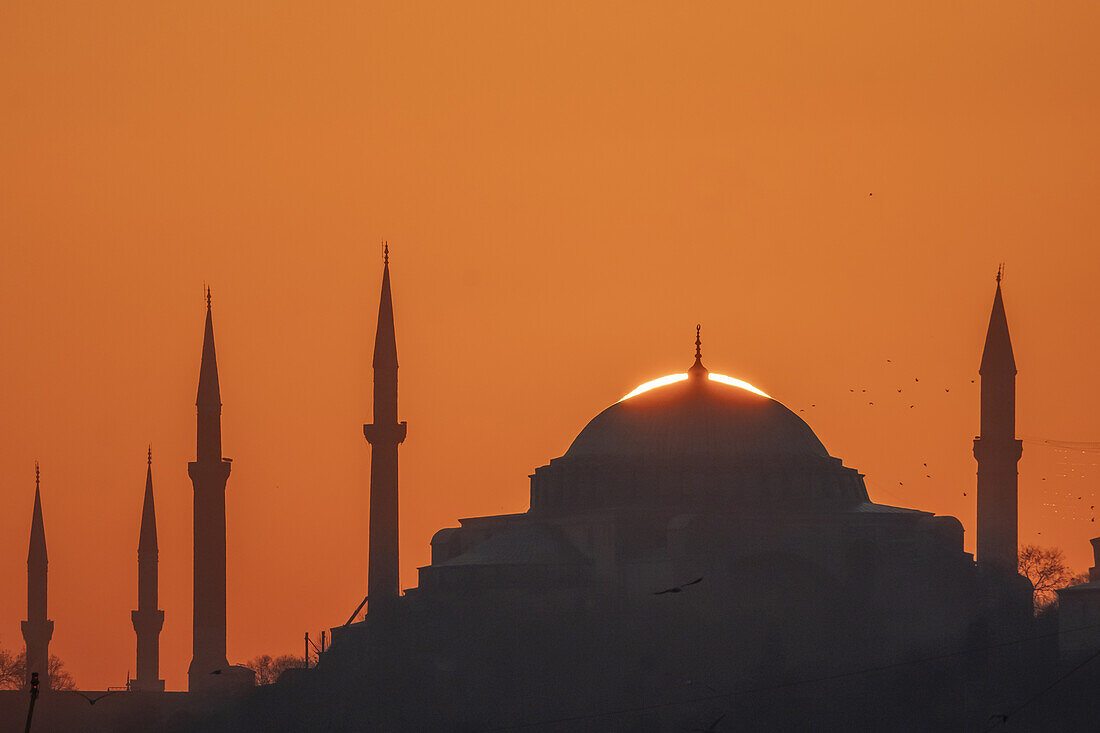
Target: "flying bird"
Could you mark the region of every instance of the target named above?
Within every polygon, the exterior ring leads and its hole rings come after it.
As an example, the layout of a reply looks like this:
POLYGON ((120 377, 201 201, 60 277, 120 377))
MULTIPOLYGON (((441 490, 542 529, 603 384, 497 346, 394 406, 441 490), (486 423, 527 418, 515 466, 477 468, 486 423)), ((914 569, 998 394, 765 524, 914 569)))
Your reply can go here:
POLYGON ((669 593, 679 593, 684 591, 688 587, 699 583, 703 580, 702 576, 696 579, 678 586, 674 586, 654 593, 654 595, 659 595, 669 593))
POLYGON ((106 692, 93 698, 88 696, 83 693, 74 690, 75 694, 76 694, 85 699, 89 704, 94 706, 97 702, 105 697, 116 693, 119 690, 114 690, 106 692))

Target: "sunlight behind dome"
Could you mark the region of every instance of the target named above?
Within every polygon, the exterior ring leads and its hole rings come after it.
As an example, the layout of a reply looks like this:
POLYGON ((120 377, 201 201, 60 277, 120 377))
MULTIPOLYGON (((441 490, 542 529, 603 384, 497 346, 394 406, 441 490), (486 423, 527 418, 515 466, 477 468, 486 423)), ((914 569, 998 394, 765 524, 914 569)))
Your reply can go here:
POLYGON ((708 379, 747 390, 761 396, 771 399, 771 396, 752 385, 742 380, 730 377, 725 375, 713 373, 708 373, 708 379))
MULTIPOLYGON (((621 402, 653 389, 688 379, 688 373, 680 373, 662 377, 642 384, 619 400, 621 402)), ((743 389, 767 398, 772 399, 770 395, 742 380, 716 373, 709 373, 708 378, 713 381, 743 389)))
POLYGON ((685 373, 668 375, 642 384, 619 400, 620 402, 655 388, 681 381, 686 380, 689 376, 685 373))

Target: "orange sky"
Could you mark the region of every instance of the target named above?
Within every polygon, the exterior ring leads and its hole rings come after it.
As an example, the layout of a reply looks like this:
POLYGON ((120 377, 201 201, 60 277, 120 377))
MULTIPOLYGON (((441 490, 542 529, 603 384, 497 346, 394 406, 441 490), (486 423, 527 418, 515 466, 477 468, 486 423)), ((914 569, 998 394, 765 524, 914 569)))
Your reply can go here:
MULTIPOLYGON (((185 464, 194 454, 194 404, 202 331, 202 282, 212 284, 224 413, 224 453, 235 460, 228 486, 230 660, 300 650, 302 634, 343 622, 365 592, 370 361, 384 236, 391 244, 406 442, 401 450, 403 586, 414 586, 433 532, 462 516, 525 510, 532 469, 561 454, 586 421, 641 382, 691 365, 695 322, 702 321, 706 365, 753 383, 804 416, 831 452, 865 473, 873 499, 959 516, 973 549, 977 369, 998 261, 1007 261, 1005 296, 1018 364, 1018 432, 1025 438, 1100 441, 1098 218, 1100 137, 1100 5, 1083 2, 628 3, 402 3, 397 11, 353 3, 5 3, 0 9, 0 335, 0 646, 20 648, 34 459, 42 460, 54 651, 87 689, 122 684, 134 664, 135 559, 147 443, 152 441, 161 553, 162 673, 171 688, 184 688, 190 652, 191 489, 185 464)), ((1027 442, 1021 464, 1021 541, 1063 546, 1076 569, 1088 568, 1100 455, 1059 452, 1027 442)))

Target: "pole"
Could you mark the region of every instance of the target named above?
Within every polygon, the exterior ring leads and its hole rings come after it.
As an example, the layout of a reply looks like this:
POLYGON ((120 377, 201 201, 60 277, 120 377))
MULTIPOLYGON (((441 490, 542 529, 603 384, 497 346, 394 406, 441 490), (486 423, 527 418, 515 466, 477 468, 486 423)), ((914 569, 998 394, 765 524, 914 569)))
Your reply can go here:
POLYGON ((305 650, 304 661, 304 668, 308 669, 309 665, 309 634, 307 631, 305 634, 305 645, 304 652, 305 650))
POLYGON ((36 672, 32 672, 31 679, 30 701, 25 728, 25 733, 30 733, 31 729, 32 719, 35 702, 39 694, 39 674, 36 672))
POLYGON ((326 646, 326 630, 321 630, 321 653, 323 654, 325 650, 326 646))

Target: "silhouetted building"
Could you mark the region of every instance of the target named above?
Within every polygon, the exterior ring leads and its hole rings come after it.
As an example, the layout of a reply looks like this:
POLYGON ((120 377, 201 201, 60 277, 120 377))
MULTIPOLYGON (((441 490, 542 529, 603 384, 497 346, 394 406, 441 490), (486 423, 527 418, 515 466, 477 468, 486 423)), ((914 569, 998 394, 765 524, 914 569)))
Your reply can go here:
POLYGON ((376 611, 386 602, 399 597, 398 501, 398 447, 406 438, 407 426, 405 422, 398 422, 398 365, 388 260, 388 246, 385 246, 383 275, 373 358, 374 385, 373 400, 373 423, 363 425, 364 436, 371 446, 371 469, 369 510, 368 595, 370 609, 376 611))
POLYGON ((196 460, 187 464, 194 491, 193 539, 194 546, 193 588, 193 656, 188 670, 189 690, 192 691, 244 684, 249 671, 243 668, 229 666, 226 655, 226 531, 225 490, 231 467, 231 461, 222 457, 221 430, 221 403, 209 288, 206 295, 207 308, 196 405, 197 411, 196 460))
MULTIPOLYGON (((956 518, 871 502, 861 473, 832 456, 800 416, 749 384, 707 371, 697 332, 695 361, 687 371, 642 386, 592 419, 564 453, 531 475, 530 506, 525 513, 468 518, 432 537, 430 565, 420 569, 418 587, 407 590, 388 613, 333 630, 334 644, 318 664, 317 676, 294 682, 326 697, 316 724, 388 729, 465 728, 522 725, 575 712, 629 708, 643 700, 685 697, 687 683, 727 690, 788 682, 792 675, 829 675, 861 668, 892 668, 902 660, 1002 642, 1008 620, 1017 634, 1029 632, 1030 590, 1015 573, 986 575, 963 548, 963 526, 956 518)), ((891 712, 937 700, 926 712, 929 726, 966 716, 962 686, 978 679, 984 691, 1005 689, 983 663, 963 655, 906 687, 889 673, 859 684, 858 695, 890 694, 872 714, 851 700, 839 705, 841 722, 857 710, 877 718, 864 724, 889 728, 891 712)), ((628 718, 637 729, 676 729, 690 722, 672 709, 628 718)), ((820 689, 802 696, 801 715, 838 699, 820 689)), ((765 715, 754 719, 761 728, 778 722, 765 715)), ((389 344, 389 334, 381 329, 376 344, 389 344)))
POLYGON ((1074 661, 1100 650, 1100 536, 1091 540, 1094 556, 1094 566, 1088 569, 1089 582, 1058 590, 1059 647, 1063 658, 1074 661))
POLYGON ((135 678, 129 681, 130 689, 136 691, 164 691, 165 685, 164 680, 159 678, 159 637, 164 621, 164 611, 158 608, 158 573, 159 555, 151 467, 151 447, 147 457, 147 471, 137 555, 138 559, 138 608, 130 613, 137 640, 137 661, 135 678))
POLYGON ((1016 575, 1018 562, 1018 478, 1017 465, 1022 453, 1022 442, 1015 437, 1015 378, 1017 373, 1000 286, 1001 276, 998 272, 996 290, 979 371, 981 379, 981 413, 980 436, 975 439, 973 452, 978 464, 977 479, 977 561, 983 568, 1016 575))
POLYGON ((49 646, 55 623, 47 618, 47 572, 48 560, 40 493, 40 480, 39 465, 35 462, 36 484, 27 562, 28 576, 27 607, 27 619, 20 622, 26 650, 26 683, 30 685, 31 675, 37 673, 41 689, 50 689, 49 658, 49 646))

